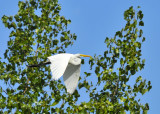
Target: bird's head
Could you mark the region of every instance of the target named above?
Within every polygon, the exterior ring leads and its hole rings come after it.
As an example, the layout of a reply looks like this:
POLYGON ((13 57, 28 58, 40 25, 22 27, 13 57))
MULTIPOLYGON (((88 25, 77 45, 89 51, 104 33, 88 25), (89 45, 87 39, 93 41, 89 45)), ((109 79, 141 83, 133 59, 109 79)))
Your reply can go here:
POLYGON ((71 57, 69 62, 74 65, 78 65, 81 64, 81 57, 90 57, 92 56, 81 54, 73 54, 75 55, 71 55, 73 56, 71 57))

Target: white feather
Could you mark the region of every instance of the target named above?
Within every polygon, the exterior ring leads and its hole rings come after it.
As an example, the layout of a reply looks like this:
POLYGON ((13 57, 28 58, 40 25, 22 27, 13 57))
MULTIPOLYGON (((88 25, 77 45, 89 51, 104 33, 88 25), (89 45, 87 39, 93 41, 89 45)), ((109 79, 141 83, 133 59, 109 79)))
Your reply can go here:
POLYGON ((67 92, 71 94, 74 92, 78 84, 78 82, 80 75, 80 70, 81 64, 77 65, 69 64, 68 65, 65 72, 64 73, 63 78, 66 88, 67 88, 67 92))
POLYGON ((78 54, 74 54, 62 53, 64 54, 59 54, 52 56, 48 57, 48 58, 51 63, 50 68, 52 73, 52 77, 54 80, 58 80, 63 74, 63 78, 66 88, 67 88, 67 92, 71 94, 74 92, 78 84, 78 82, 80 75, 81 59, 81 57, 92 57, 88 55, 78 54))
POLYGON ((64 54, 59 54, 52 56, 48 57, 48 58, 51 63, 50 68, 52 73, 52 77, 54 80, 58 80, 64 73, 66 69, 69 62, 71 56, 73 56, 73 54, 72 54, 62 53, 64 54))

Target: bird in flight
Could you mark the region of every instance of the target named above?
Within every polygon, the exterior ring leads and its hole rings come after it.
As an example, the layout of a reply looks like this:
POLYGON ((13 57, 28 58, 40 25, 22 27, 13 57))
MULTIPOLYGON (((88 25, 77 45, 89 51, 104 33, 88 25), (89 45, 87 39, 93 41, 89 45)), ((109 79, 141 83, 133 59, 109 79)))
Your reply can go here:
POLYGON ((58 54, 51 56, 47 57, 49 61, 47 62, 36 65, 31 65, 27 67, 38 67, 42 65, 51 64, 50 67, 52 74, 52 79, 57 80, 63 75, 63 79, 66 87, 69 94, 73 94, 73 93, 75 90, 78 84, 78 82, 80 75, 81 59, 81 57, 90 57, 92 56, 81 54, 74 54, 64 53, 60 53, 62 54, 58 54))

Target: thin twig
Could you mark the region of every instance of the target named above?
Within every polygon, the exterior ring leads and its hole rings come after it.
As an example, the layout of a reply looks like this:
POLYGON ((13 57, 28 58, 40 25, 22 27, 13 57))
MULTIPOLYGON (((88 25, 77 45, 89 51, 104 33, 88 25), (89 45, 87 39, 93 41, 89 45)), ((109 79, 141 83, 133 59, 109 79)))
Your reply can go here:
POLYGON ((27 86, 29 83, 29 78, 27 81, 27 84, 25 89, 23 93, 25 94, 26 90, 27 92, 28 86, 27 86))
POLYGON ((39 47, 39 42, 37 45, 37 48, 35 56, 37 56, 38 49, 39 47))

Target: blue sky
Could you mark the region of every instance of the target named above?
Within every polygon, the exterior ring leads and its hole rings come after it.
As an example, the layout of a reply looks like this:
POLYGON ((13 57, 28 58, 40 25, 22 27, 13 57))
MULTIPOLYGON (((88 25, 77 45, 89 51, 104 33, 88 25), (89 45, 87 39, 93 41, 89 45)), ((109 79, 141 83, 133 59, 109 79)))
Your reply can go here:
MULTIPOLYGON (((102 54, 106 47, 104 41, 106 37, 113 37, 116 31, 121 30, 122 26, 123 28, 125 24, 123 17, 123 12, 131 6, 138 7, 136 6, 141 6, 141 10, 143 11, 144 15, 144 25, 143 30, 146 40, 142 47, 142 58, 146 58, 146 64, 144 70, 140 73, 144 79, 150 80, 152 84, 152 88, 150 92, 141 97, 143 103, 148 102, 150 105, 150 109, 149 113, 155 114, 159 112, 160 114, 159 107, 160 99, 159 84, 160 78, 159 74, 160 66, 159 68, 160 60, 160 55, 159 51, 160 45, 159 46, 160 40, 159 36, 160 30, 159 31, 160 23, 160 0, 147 0, 143 1, 137 0, 99 0, 99 2, 96 0, 60 0, 62 8, 61 14, 65 16, 66 18, 71 19, 72 23, 69 26, 72 32, 76 33, 77 39, 73 46, 68 48, 67 51, 69 53, 81 53, 91 55, 97 54, 102 54)), ((0 0, 0 18, 4 15, 15 15, 18 10, 18 0, 0 0)), ((1 20, 0 23, 0 57, 2 57, 4 52, 7 47, 7 42, 9 39, 9 32, 11 31, 4 27, 1 20)), ((83 65, 81 72, 82 76, 85 70, 89 70, 88 65, 83 65)))

